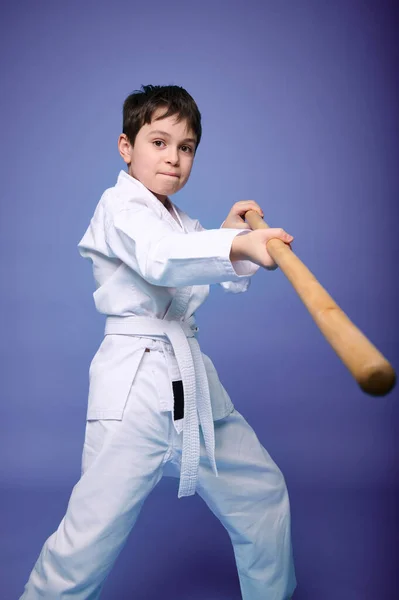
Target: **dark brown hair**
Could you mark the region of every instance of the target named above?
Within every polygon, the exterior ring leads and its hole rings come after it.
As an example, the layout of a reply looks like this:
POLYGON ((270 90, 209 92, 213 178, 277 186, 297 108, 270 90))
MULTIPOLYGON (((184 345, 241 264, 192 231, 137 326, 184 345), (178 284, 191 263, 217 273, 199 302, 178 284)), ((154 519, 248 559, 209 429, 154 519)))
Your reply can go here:
POLYGON ((159 119, 166 118, 170 116, 177 115, 177 122, 187 118, 189 127, 195 134, 197 139, 195 151, 197 149, 202 136, 201 115, 197 105, 192 97, 184 88, 174 85, 164 86, 142 85, 140 90, 136 90, 125 99, 123 106, 123 133, 126 134, 133 147, 138 132, 144 124, 151 124, 153 113, 159 108, 167 108, 166 112, 159 117, 159 119))

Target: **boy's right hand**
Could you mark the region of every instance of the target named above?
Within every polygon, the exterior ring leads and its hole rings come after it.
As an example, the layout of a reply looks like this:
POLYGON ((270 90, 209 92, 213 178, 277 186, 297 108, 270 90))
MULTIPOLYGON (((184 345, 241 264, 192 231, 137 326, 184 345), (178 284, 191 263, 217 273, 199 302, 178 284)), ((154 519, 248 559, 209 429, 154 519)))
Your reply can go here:
POLYGON ((278 238, 288 245, 295 239, 281 228, 269 228, 267 229, 260 229, 254 230, 249 233, 242 235, 237 235, 233 240, 231 248, 230 257, 230 261, 249 260, 269 270, 275 270, 277 265, 267 251, 266 246, 267 242, 273 238, 278 238))

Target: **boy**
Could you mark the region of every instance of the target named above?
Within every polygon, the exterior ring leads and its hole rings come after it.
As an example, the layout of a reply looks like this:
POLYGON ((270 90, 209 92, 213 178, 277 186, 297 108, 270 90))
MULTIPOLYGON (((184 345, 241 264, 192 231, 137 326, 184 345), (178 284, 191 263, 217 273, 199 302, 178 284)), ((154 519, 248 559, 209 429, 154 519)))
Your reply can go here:
POLYGON ((119 151, 129 170, 120 172, 116 185, 104 192, 78 248, 82 256, 92 260, 96 289, 93 295, 97 310, 106 315, 105 336, 89 368, 90 385, 81 477, 72 492, 67 511, 56 532, 46 541, 21 598, 25 600, 99 599, 104 582, 138 517, 143 502, 164 474, 180 478, 178 497, 199 493, 227 530, 232 540, 243 600, 289 600, 296 586, 291 544, 289 499, 283 475, 256 437, 251 427, 233 406, 210 359, 201 353, 196 337, 195 312, 209 294, 209 284, 218 283, 231 292, 245 291, 259 266, 272 270, 277 267, 266 251, 266 241, 275 236, 289 244, 293 238, 281 229, 251 230, 241 217, 251 208, 263 216, 261 208, 253 201, 236 202, 219 230, 206 230, 169 200, 188 180, 201 136, 201 115, 192 97, 179 86, 144 86, 124 100, 123 131, 118 140, 119 151))

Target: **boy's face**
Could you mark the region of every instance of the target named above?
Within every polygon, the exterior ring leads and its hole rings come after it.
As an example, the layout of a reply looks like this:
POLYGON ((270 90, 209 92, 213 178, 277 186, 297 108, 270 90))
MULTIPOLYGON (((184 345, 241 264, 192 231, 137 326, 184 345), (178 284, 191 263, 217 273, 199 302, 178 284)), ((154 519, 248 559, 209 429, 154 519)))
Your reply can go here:
POLYGON ((121 134, 118 141, 118 145, 121 156, 128 165, 128 173, 143 184, 148 189, 164 204, 167 197, 182 189, 189 177, 193 163, 196 144, 196 137, 192 130, 188 130, 188 124, 185 119, 177 123, 175 115, 164 119, 156 120, 160 115, 165 113, 165 108, 156 110, 153 116, 151 124, 146 124, 138 131, 133 148, 125 134, 121 134))

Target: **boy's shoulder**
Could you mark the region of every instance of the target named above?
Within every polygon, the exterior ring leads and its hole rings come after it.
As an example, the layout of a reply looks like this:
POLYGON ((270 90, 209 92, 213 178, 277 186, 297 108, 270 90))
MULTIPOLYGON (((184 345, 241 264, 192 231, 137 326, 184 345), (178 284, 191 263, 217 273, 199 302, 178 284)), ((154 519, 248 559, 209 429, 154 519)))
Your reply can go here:
POLYGON ((108 213, 113 214, 126 209, 139 209, 145 207, 152 208, 157 210, 157 201, 145 186, 133 178, 124 171, 120 171, 115 185, 106 189, 101 196, 99 203, 108 213))
MULTIPOLYGON (((133 178, 122 169, 119 174, 115 185, 106 189, 100 198, 99 205, 109 218, 124 210, 137 211, 147 208, 155 212, 161 220, 165 217, 164 211, 167 210, 163 204, 139 181, 133 178)), ((181 208, 169 199, 179 216, 188 231, 195 231, 198 227, 198 220, 190 216, 181 208)))

